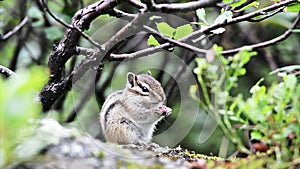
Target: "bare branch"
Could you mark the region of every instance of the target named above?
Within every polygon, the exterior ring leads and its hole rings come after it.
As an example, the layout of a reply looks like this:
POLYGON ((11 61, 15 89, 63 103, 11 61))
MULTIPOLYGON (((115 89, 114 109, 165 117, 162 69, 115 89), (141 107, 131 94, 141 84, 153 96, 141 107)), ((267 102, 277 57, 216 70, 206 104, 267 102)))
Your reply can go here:
POLYGON ((103 49, 105 50, 110 49, 115 45, 126 37, 131 32, 135 30, 137 30, 137 28, 135 24, 137 24, 138 21, 139 23, 139 18, 143 15, 144 11, 141 11, 141 14, 135 15, 135 17, 125 26, 120 30, 113 36, 104 44, 103 45, 103 49))
POLYGON ((20 24, 15 27, 13 28, 15 29, 13 29, 4 35, 0 38, 0 42, 3 41, 7 40, 8 39, 15 34, 20 31, 29 20, 28 17, 25 17, 20 23, 20 24))
POLYGON ((273 39, 267 41, 252 45, 245 46, 230 50, 227 50, 220 53, 223 55, 229 55, 237 53, 242 50, 249 49, 253 49, 251 50, 258 48, 266 47, 272 45, 273 45, 280 42, 284 40, 290 36, 291 33, 292 35, 292 30, 296 27, 300 20, 300 14, 298 14, 298 15, 291 27, 283 34, 273 39))
POLYGON ((140 9, 145 9, 148 7, 146 5, 136 0, 128 0, 129 3, 136 7, 140 9))
POLYGON ((167 48, 171 47, 173 46, 169 43, 165 43, 160 45, 159 46, 147 48, 139 51, 127 54, 110 54, 110 57, 106 59, 108 59, 110 61, 121 61, 126 59, 127 60, 135 59, 146 56, 152 54, 156 53, 157 52, 162 51, 167 48))
POLYGON ((94 91, 93 88, 94 90, 94 81, 90 81, 87 85, 87 87, 86 87, 83 95, 80 99, 80 100, 76 106, 71 112, 65 121, 67 123, 74 121, 74 120, 77 116, 81 110, 84 106, 87 101, 88 103, 88 101, 92 95, 94 91))
POLYGON ((1 65, 0 66, 0 73, 4 75, 6 77, 15 76, 16 75, 13 71, 8 68, 1 65))
POLYGON ((251 22, 259 22, 271 17, 281 12, 283 12, 283 9, 286 7, 284 6, 282 7, 281 7, 273 12, 269 14, 265 15, 261 18, 257 19, 250 18, 248 21, 251 22))
POLYGON ((65 27, 68 28, 72 29, 73 27, 70 25, 66 23, 62 20, 52 13, 52 12, 49 8, 47 2, 47 0, 42 0, 42 4, 44 8, 44 12, 45 11, 56 21, 65 27))
POLYGON ((267 12, 269 12, 275 10, 279 8, 288 6, 290 4, 295 3, 298 1, 296 0, 288 0, 278 3, 276 3, 273 5, 267 7, 250 13, 234 18, 230 20, 227 20, 222 23, 218 23, 211 25, 204 29, 199 30, 194 32, 190 35, 186 37, 186 39, 190 38, 194 38, 200 36, 198 35, 206 34, 210 34, 210 31, 223 27, 237 23, 249 20, 254 17, 263 15, 267 12))
POLYGON ((77 27, 75 25, 73 26, 66 23, 62 20, 53 14, 52 12, 49 8, 47 4, 46 0, 42 0, 42 3, 46 12, 48 12, 51 17, 59 23, 65 27, 70 29, 74 29, 78 31, 84 38, 88 40, 88 42, 89 42, 96 47, 100 49, 102 49, 102 46, 95 41, 81 30, 77 27))
POLYGON ((69 28, 65 31, 65 35, 58 45, 55 46, 51 54, 48 62, 48 66, 51 74, 50 79, 47 85, 41 91, 39 96, 40 96, 44 112, 48 111, 58 98, 63 94, 67 92, 70 88, 72 83, 72 79, 74 75, 82 75, 89 67, 94 65, 95 63, 90 60, 89 58, 85 59, 85 63, 88 63, 83 66, 79 66, 79 68, 83 68, 82 70, 76 69, 69 75, 63 78, 63 73, 65 64, 73 55, 77 54, 77 47, 81 36, 83 31, 89 28, 91 22, 100 15, 107 14, 119 3, 118 0, 102 0, 86 7, 76 12, 72 18, 71 24, 75 28, 69 28))
POLYGON ((214 6, 217 3, 222 1, 220 0, 197 0, 199 1, 194 1, 185 3, 181 3, 163 4, 152 4, 154 9, 154 10, 158 11, 167 12, 183 12, 195 10, 201 8, 214 6))
POLYGON ((135 18, 136 16, 136 14, 133 14, 127 13, 117 9, 114 9, 110 12, 108 13, 112 16, 118 17, 116 18, 121 18, 121 17, 127 20, 131 20, 135 18))
POLYGON ((175 40, 161 34, 152 28, 147 26, 144 26, 144 28, 152 33, 156 34, 158 36, 164 40, 169 42, 175 45, 189 50, 195 52, 199 54, 206 54, 207 52, 207 50, 201 49, 191 45, 184 43, 179 40, 175 40))

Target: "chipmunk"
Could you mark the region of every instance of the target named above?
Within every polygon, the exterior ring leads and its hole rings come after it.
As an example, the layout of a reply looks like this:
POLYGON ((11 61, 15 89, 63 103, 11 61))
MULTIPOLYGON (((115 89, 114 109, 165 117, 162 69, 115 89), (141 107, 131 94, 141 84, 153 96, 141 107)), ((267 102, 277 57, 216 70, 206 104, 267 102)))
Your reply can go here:
POLYGON ((130 72, 127 75, 127 83, 125 89, 111 93, 106 99, 102 107, 100 114, 100 120, 102 131, 107 142, 112 142, 120 144, 141 143, 148 143, 150 142, 157 123, 165 117, 171 114, 172 109, 166 106, 165 107, 166 98, 162 87, 160 83, 152 77, 151 72, 148 71, 147 74, 136 75, 130 72))

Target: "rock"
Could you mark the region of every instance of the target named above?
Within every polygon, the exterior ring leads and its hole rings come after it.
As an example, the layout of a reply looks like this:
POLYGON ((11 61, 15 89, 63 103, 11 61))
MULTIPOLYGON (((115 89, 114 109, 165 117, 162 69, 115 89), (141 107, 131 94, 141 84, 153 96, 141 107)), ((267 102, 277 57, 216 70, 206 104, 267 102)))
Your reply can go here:
POLYGON ((117 168, 173 168, 187 168, 188 164, 186 161, 177 159, 170 158, 166 156, 171 150, 169 147, 162 147, 154 143, 141 145, 136 145, 132 144, 128 145, 120 145, 102 142, 86 134, 82 134, 76 128, 69 129, 62 126, 59 123, 52 119, 45 119, 40 121, 32 136, 26 139, 20 144, 17 146, 15 154, 16 161, 14 165, 6 168, 11 169, 20 169, 24 168, 37 169, 51 169, 55 168, 64 169, 87 169, 102 168, 106 169, 117 168))

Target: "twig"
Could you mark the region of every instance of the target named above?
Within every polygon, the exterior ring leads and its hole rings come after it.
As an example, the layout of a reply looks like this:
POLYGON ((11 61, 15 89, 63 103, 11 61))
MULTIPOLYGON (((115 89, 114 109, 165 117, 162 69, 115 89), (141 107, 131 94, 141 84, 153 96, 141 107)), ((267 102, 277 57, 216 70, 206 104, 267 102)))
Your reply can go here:
POLYGON ((270 49, 269 51, 266 47, 264 50, 265 56, 266 61, 267 61, 269 66, 271 70, 274 70, 278 68, 278 67, 270 51, 270 49))
POLYGON ((170 78, 167 84, 165 91, 166 97, 169 98, 173 92, 174 89, 176 85, 177 85, 176 80, 180 79, 180 78, 182 75, 186 70, 188 66, 196 57, 197 56, 193 53, 186 53, 184 56, 185 58, 176 71, 174 72, 173 77, 170 78))
POLYGON ((291 27, 283 34, 273 39, 267 41, 252 45, 245 46, 234 49, 222 51, 221 54, 224 55, 229 55, 237 53, 242 50, 248 49, 252 49, 260 48, 268 46, 275 44, 284 40, 290 36, 291 33, 292 35, 292 30, 296 27, 300 20, 300 12, 297 17, 291 27))
POLYGON ((47 2, 47 0, 42 0, 42 4, 44 8, 45 11, 56 21, 65 27, 70 29, 74 29, 72 28, 74 27, 66 23, 62 20, 53 14, 51 10, 49 8, 47 2))
POLYGON ((15 34, 20 31, 29 20, 27 16, 20 22, 20 24, 15 27, 13 28, 15 29, 13 29, 4 35, 0 38, 0 42, 3 41, 7 40, 8 39, 15 34))
POLYGON ((173 46, 169 43, 165 43, 160 45, 159 46, 147 48, 139 51, 127 54, 110 54, 110 57, 106 59, 108 60, 111 61, 121 61, 125 59, 128 60, 136 59, 142 57, 158 52, 170 47, 172 47, 173 46))
POLYGON ((80 29, 74 25, 74 26, 68 24, 53 14, 51 10, 49 8, 46 1, 48 0, 42 0, 42 3, 46 12, 48 12, 51 17, 59 23, 65 27, 70 29, 74 29, 78 31, 86 40, 96 47, 100 49, 102 49, 102 46, 91 38, 92 37, 88 37, 90 36, 86 34, 80 29))
POLYGON ((247 21, 252 22, 259 22, 264 20, 277 14, 281 12, 282 12, 285 7, 284 5, 283 7, 281 7, 273 12, 262 17, 263 18, 255 19, 251 18, 247 21))
POLYGON ((15 76, 16 75, 13 71, 8 68, 1 65, 0 66, 0 73, 3 74, 6 78, 11 76, 15 76))
POLYGON ((108 13, 112 16, 118 17, 116 18, 121 18, 121 17, 127 20, 131 20, 135 18, 136 16, 136 14, 133 14, 127 13, 117 9, 114 9, 110 12, 108 13))
POLYGON ((184 43, 179 40, 175 40, 163 35, 152 28, 148 26, 144 26, 144 28, 152 33, 156 34, 158 36, 164 40, 175 45, 189 50, 195 52, 199 54, 206 54, 207 52, 207 50, 201 49, 191 45, 184 43))
POLYGON ((81 47, 77 46, 76 49, 76 51, 77 53, 88 57, 94 55, 96 53, 98 52, 96 51, 98 50, 89 48, 81 47))
POLYGON ((73 56, 77 54, 77 47, 83 31, 89 28, 91 22, 99 16, 104 14, 108 14, 114 7, 118 5, 118 0, 103 0, 92 4, 76 12, 72 18, 71 26, 72 24, 75 28, 68 28, 65 32, 65 34, 60 43, 55 46, 50 56, 48 63, 48 67, 51 75, 49 80, 46 86, 42 90, 39 95, 43 107, 43 111, 46 112, 51 109, 51 106, 56 102, 59 97, 69 91, 71 87, 72 81, 78 79, 78 76, 82 76, 86 71, 96 64, 97 66, 101 61, 89 58, 84 59, 84 63, 80 64, 70 75, 63 76, 64 68, 67 61, 73 56), (76 29, 76 27, 82 31, 75 30, 76 29))
POLYGON ((16 43, 15 48, 13 54, 11 61, 10 59, 9 68, 14 71, 15 71, 17 66, 19 55, 21 51, 21 50, 29 36, 31 32, 31 26, 29 26, 31 25, 25 26, 29 28, 25 29, 25 33, 23 33, 18 36, 17 37, 18 41, 17 39, 17 45, 16 43))
POLYGON ((197 0, 199 1, 194 1, 185 3, 181 3, 163 4, 152 4, 153 8, 157 11, 168 12, 185 12, 195 10, 199 8, 202 8, 214 6, 217 3, 222 1, 220 0, 197 0))
POLYGON ((76 106, 69 115, 65 121, 67 123, 74 121, 74 120, 78 115, 80 111, 84 106, 85 104, 89 99, 93 93, 94 86, 94 84, 95 86, 94 81, 91 81, 88 83, 83 95, 76 106))
POLYGON ((134 6, 140 9, 145 9, 148 7, 146 5, 136 0, 128 0, 129 3, 134 6))
POLYGON ((141 11, 141 14, 136 15, 129 23, 120 30, 105 43, 103 45, 103 49, 106 50, 110 49, 115 45, 126 37, 131 31, 136 30, 135 24, 138 22, 139 22, 139 18, 143 15, 144 11, 141 11))
POLYGON ((297 2, 297 0, 288 0, 281 2, 256 11, 250 13, 234 18, 230 20, 226 20, 222 23, 218 23, 211 25, 204 29, 199 30, 194 32, 190 35, 184 38, 188 39, 198 37, 199 35, 206 34, 210 34, 210 31, 226 26, 244 21, 246 21, 257 16, 263 15, 267 12, 269 12, 277 9, 281 7, 285 7, 290 4, 293 3, 297 2))

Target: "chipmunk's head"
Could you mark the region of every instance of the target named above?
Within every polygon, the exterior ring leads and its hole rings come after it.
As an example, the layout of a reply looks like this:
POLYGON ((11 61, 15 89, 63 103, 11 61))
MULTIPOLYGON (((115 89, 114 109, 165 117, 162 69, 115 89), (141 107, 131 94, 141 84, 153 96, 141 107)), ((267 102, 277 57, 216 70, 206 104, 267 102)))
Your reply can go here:
POLYGON ((130 93, 133 96, 143 102, 150 104, 155 104, 164 103, 166 100, 165 95, 163 89, 161 85, 157 80, 153 78, 150 71, 148 71, 147 74, 142 74, 136 75, 130 72, 127 75, 127 89, 130 93))

